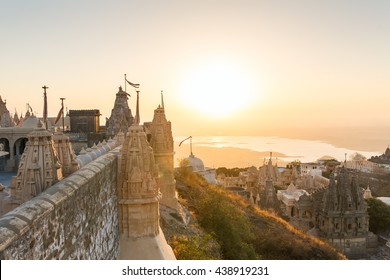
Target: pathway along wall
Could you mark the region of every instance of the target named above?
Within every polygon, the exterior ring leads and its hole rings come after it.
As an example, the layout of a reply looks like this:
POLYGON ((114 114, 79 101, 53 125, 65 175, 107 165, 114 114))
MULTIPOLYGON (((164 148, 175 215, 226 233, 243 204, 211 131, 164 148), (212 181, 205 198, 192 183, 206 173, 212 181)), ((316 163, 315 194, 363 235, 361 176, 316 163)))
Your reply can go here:
POLYGON ((10 212, 0 218, 0 259, 117 259, 119 251, 119 233, 116 192, 118 161, 116 150, 100 157, 51 187, 44 192, 10 212))

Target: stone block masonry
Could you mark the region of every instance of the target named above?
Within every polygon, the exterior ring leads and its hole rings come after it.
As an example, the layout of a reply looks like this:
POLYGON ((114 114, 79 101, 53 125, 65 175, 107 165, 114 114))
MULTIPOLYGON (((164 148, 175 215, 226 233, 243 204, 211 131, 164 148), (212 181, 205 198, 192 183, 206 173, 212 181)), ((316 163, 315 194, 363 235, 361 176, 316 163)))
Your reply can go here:
POLYGON ((33 198, 0 218, 0 259, 93 259, 117 259, 119 252, 119 233, 116 190, 117 179, 118 159, 114 152, 102 156, 51 187, 39 195, 33 198))

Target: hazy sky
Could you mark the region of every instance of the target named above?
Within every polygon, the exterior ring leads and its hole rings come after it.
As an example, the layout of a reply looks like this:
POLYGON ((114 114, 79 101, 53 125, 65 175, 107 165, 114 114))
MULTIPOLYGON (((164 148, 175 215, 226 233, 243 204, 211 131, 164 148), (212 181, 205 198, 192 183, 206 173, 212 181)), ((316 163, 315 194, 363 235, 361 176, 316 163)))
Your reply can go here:
MULTIPOLYGON (((41 0, 0 0, 0 94, 10 110, 25 113, 27 102, 41 117, 42 113, 42 85, 48 85, 49 114, 55 117, 60 107, 60 97, 65 97, 68 109, 100 109, 103 119, 109 116, 119 85, 124 86, 123 73, 132 83, 141 83, 141 121, 151 121, 154 110, 160 103, 160 90, 164 90, 167 116, 173 123, 174 135, 205 134, 228 134, 258 135, 265 131, 292 130, 296 127, 365 126, 389 124, 390 118, 390 1, 329 0, 325 1, 263 1, 259 0, 221 1, 178 1, 116 0, 105 1, 41 0)), ((134 113, 134 89, 127 87, 131 96, 130 105, 134 113)))

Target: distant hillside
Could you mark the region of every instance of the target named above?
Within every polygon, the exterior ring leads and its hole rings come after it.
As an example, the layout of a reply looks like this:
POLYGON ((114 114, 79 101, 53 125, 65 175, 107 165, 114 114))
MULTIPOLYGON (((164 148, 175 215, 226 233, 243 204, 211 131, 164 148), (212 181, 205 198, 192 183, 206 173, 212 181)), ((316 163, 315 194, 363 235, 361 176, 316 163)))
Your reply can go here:
POLYGON ((184 206, 194 215, 205 235, 188 238, 181 236, 176 236, 171 244, 179 259, 191 259, 191 250, 195 250, 196 258, 208 258, 207 248, 200 249, 206 250, 199 255, 199 246, 207 246, 207 242, 211 243, 214 251, 210 255, 225 259, 302 259, 306 260, 317 259, 345 259, 345 256, 332 247, 321 241, 299 231, 280 218, 252 206, 247 203, 238 196, 229 193, 220 187, 209 185, 198 175, 183 169, 177 173, 176 179, 178 184, 179 194, 183 201, 184 206), (190 243, 192 239, 196 244, 190 243))

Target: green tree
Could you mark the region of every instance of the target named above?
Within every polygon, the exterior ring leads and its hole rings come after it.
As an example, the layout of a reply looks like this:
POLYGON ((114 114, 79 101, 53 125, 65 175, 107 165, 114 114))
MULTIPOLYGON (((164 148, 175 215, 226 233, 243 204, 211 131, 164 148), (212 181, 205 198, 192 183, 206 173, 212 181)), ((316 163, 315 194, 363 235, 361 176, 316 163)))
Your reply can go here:
POLYGON ((368 206, 369 206, 368 210, 369 218, 369 230, 377 234, 382 233, 389 233, 390 231, 390 206, 386 204, 380 200, 375 198, 369 198, 371 199, 367 199, 368 206))
POLYGON ((203 235, 199 236, 194 235, 174 237, 170 244, 174 251, 175 255, 178 260, 195 260, 220 259, 220 249, 219 245, 212 235, 208 234, 203 235))

